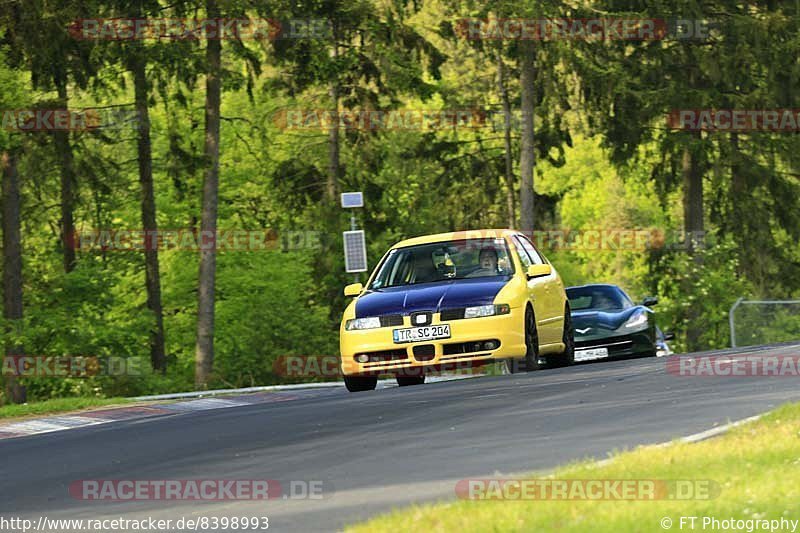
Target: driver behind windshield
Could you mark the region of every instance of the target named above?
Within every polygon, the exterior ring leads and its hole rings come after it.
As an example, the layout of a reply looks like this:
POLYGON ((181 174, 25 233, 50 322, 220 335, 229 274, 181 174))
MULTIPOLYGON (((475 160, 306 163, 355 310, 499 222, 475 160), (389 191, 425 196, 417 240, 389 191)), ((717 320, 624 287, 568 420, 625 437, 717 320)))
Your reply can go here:
POLYGON ((507 276, 514 272, 507 249, 502 239, 485 240, 471 239, 472 240, 426 243, 393 250, 389 254, 370 285, 371 291, 394 287, 468 278, 507 276))
POLYGON ((479 268, 475 271, 469 274, 469 277, 494 276, 498 274, 498 253, 494 247, 484 247, 479 254, 479 268))

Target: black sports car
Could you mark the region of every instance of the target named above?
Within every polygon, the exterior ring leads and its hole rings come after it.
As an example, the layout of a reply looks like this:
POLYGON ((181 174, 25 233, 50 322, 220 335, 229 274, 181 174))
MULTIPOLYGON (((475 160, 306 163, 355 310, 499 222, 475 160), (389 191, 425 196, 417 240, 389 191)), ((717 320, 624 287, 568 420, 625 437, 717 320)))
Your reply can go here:
POLYGON ((566 292, 570 305, 575 344, 575 362, 621 357, 656 356, 657 340, 654 312, 649 308, 657 303, 657 299, 653 297, 645 298, 640 305, 635 304, 619 286, 605 284, 593 284, 566 288, 566 292))

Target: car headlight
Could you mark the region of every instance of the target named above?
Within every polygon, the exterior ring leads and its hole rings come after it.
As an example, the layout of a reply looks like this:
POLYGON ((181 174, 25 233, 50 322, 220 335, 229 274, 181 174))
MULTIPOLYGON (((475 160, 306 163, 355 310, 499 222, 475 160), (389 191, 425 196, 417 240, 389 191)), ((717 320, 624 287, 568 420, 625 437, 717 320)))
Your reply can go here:
POLYGON ((464 314, 464 318, 474 318, 498 315, 506 314, 510 313, 510 306, 507 304, 500 304, 496 305, 486 305, 469 307, 465 308, 464 314))
POLYGON ((624 324, 622 328, 629 329, 635 329, 647 324, 648 320, 647 312, 641 312, 641 311, 631 316, 624 324))
POLYGON ((345 329, 349 331, 354 330, 361 330, 377 328, 381 326, 379 317, 367 317, 363 318, 349 319, 345 324, 345 329))

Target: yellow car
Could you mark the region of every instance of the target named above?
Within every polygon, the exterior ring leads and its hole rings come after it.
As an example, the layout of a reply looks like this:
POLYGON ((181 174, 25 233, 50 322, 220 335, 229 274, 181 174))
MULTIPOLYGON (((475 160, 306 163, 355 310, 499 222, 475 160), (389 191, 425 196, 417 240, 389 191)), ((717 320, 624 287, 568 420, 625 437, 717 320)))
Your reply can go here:
POLYGON ((558 366, 573 364, 574 345, 569 306, 561 279, 554 268, 522 232, 510 230, 475 230, 416 237, 397 243, 385 254, 364 286, 358 282, 344 288, 345 296, 355 296, 345 310, 340 328, 341 367, 347 389, 352 392, 374 389, 379 375, 395 375, 400 386, 424 383, 425 373, 438 369, 480 365, 505 359, 510 372, 537 370, 541 365, 558 366))

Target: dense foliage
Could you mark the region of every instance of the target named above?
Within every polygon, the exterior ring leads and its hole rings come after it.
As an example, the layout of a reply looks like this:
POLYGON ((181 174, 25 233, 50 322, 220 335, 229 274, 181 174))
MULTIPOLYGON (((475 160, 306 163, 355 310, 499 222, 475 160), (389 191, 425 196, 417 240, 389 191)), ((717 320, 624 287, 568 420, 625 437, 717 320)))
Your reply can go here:
MULTIPOLYGON (((145 376, 66 379, 22 378, 30 399, 76 395, 114 396, 192 389, 196 352, 199 253, 185 250, 159 249, 160 305, 155 307, 146 288, 143 252, 81 246, 70 259, 65 212, 70 214, 74 232, 141 229, 146 202, 140 125, 108 110, 135 111, 135 101, 146 103, 157 227, 189 233, 199 231, 207 161, 206 78, 210 70, 204 39, 75 39, 68 26, 81 17, 202 17, 217 8, 225 17, 324 20, 332 31, 323 38, 235 39, 222 41, 220 162, 217 225, 220 229, 263 230, 278 238, 268 250, 228 250, 217 254, 213 370, 208 387, 261 385, 285 381, 272 366, 280 355, 336 355, 338 318, 346 302, 340 289, 353 278, 344 273, 341 232, 349 228, 349 213, 338 207, 338 191, 364 190, 366 206, 356 212, 358 225, 366 230, 371 267, 387 247, 401 238, 433 232, 517 225, 526 194, 532 195, 534 228, 541 231, 650 230, 666 239, 620 249, 562 246, 548 239, 538 242, 568 284, 618 282, 636 299, 655 294, 660 328, 676 333, 675 350, 716 348, 728 345, 728 310, 737 298, 800 298, 800 136, 787 132, 686 132, 667 129, 664 114, 679 108, 800 109, 800 15, 797 2, 598 2, 571 4, 537 2, 536 16, 508 2, 383 1, 277 2, 218 1, 10 0, 0 5, 0 110, 95 108, 121 120, 113 127, 62 133, 0 129, 0 154, 17 154, 21 215, 24 318, 5 316, 5 348, 23 346, 25 354, 108 356, 144 359, 145 376), (465 18, 540 16, 553 17, 695 18, 716 20, 709 40, 558 41, 478 40, 465 39, 458 22, 465 18), (287 114, 301 110, 324 117, 330 110, 419 113, 468 110, 477 118, 470 126, 343 128, 307 121, 303 127, 287 127, 287 114), (521 57, 533 53, 534 187, 520 190, 521 57), (166 373, 149 369, 157 314, 163 314, 166 373), (687 229, 706 233, 704 245, 695 248, 678 237, 687 229), (136 69, 144 69, 146 84, 136 86, 136 69)), ((785 340, 787 331, 798 331, 796 307, 746 319, 750 342, 785 340)))

